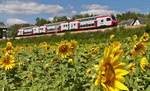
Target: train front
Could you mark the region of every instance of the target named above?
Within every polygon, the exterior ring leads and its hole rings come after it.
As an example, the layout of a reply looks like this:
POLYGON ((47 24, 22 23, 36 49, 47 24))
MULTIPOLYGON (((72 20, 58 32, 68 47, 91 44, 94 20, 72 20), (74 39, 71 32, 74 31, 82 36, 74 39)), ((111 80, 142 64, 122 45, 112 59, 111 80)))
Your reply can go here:
POLYGON ((118 22, 115 16, 113 15, 111 15, 112 21, 112 26, 117 26, 118 24, 118 22))

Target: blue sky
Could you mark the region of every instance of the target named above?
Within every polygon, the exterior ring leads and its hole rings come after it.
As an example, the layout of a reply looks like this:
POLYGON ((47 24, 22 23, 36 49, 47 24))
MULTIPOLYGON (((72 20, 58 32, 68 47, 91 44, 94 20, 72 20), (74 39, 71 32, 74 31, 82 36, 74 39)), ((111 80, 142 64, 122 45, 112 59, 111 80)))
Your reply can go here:
POLYGON ((101 15, 108 14, 113 14, 125 12, 130 11, 132 11, 144 13, 149 13, 150 11, 150 1, 148 0, 0 0, 0 21, 2 21, 8 24, 23 23, 35 23, 35 21, 36 17, 40 17, 51 20, 54 16, 63 16, 61 15, 71 16, 77 14, 85 14, 85 13, 101 15))

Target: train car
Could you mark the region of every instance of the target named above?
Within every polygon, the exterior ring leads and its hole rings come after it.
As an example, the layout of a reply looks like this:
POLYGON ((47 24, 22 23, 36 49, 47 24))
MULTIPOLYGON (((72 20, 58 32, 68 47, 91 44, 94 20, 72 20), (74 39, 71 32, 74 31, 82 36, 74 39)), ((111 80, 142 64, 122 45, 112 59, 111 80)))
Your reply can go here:
POLYGON ((18 36, 23 35, 30 35, 34 34, 32 35, 41 34, 51 33, 64 32, 70 30, 79 30, 94 29, 103 27, 107 27, 116 26, 118 23, 116 18, 112 15, 107 15, 105 16, 96 16, 85 18, 80 19, 78 20, 65 22, 61 22, 53 24, 46 24, 42 26, 38 26, 40 27, 36 26, 28 27, 19 29, 17 34, 18 36))
POLYGON ((60 24, 61 29, 59 30, 61 31, 65 31, 69 30, 69 22, 64 22, 60 24))
POLYGON ((18 36, 27 35, 32 35, 33 33, 33 27, 27 27, 19 29, 17 34, 18 36))
POLYGON ((33 29, 33 34, 35 35, 40 33, 39 28, 38 26, 34 26, 33 29))
POLYGON ((96 28, 97 27, 96 22, 96 18, 94 17, 89 17, 87 18, 86 18, 79 20, 79 29, 81 30, 85 29, 96 28))
POLYGON ((46 26, 44 25, 42 26, 40 26, 39 29, 39 33, 41 34, 46 33, 46 26))
POLYGON ((23 28, 19 29, 17 32, 17 36, 19 36, 23 35, 23 28))
POLYGON ((109 15, 107 16, 96 16, 97 25, 98 29, 100 27, 108 27, 117 25, 117 21, 113 15, 109 15))
POLYGON ((78 30, 79 28, 79 21, 73 21, 69 22, 69 30, 78 30))
POLYGON ((54 23, 56 24, 48 24, 44 25, 46 26, 46 32, 49 33, 55 33, 59 31, 60 31, 60 24, 58 23, 54 23))

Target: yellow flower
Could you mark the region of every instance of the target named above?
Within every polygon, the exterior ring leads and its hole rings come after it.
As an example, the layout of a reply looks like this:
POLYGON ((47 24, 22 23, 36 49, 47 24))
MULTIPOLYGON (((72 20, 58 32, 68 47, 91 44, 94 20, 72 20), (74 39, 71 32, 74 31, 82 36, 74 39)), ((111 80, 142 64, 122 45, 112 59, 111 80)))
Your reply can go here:
POLYGON ((94 56, 94 54, 98 54, 99 50, 99 48, 97 46, 96 48, 92 48, 90 51, 92 55, 93 54, 94 56))
POLYGON ((57 54, 63 58, 66 58, 68 56, 69 52, 69 45, 68 41, 62 41, 58 47, 58 49, 57 54))
POLYGON ((98 86, 100 82, 100 79, 98 77, 95 81, 95 85, 98 86))
POLYGON ((69 63, 73 64, 73 59, 69 58, 68 60, 68 64, 69 63))
POLYGON ((131 55, 133 56, 140 55, 144 55, 145 53, 146 48, 146 44, 142 42, 138 42, 131 51, 131 55))
POLYGON ((104 56, 100 62, 99 63, 99 69, 97 77, 95 81, 95 85, 98 86, 96 85, 100 85, 102 86, 104 91, 115 91, 124 90, 128 90, 128 88, 122 83, 125 82, 125 78, 123 76, 128 74, 128 70, 127 72, 124 68, 125 64, 120 62, 119 61, 120 56, 122 52, 123 51, 120 51, 121 44, 119 42, 115 42, 112 44, 113 46, 106 47, 104 51, 104 56))
POLYGON ((42 42, 44 43, 40 43, 39 46, 39 47, 47 50, 50 49, 50 45, 47 44, 47 42, 42 42))
POLYGON ((141 38, 140 40, 144 42, 148 41, 149 37, 149 34, 145 32, 141 38))
POLYGON ((0 67, 6 69, 4 70, 9 70, 13 68, 15 65, 14 57, 11 55, 7 54, 4 56, 4 59, 3 57, 1 61, 0 59, 0 67))
POLYGON ((140 67, 142 71, 145 71, 145 67, 149 64, 147 58, 145 57, 143 57, 140 62, 140 67))
POLYGON ((130 63, 128 66, 129 73, 131 74, 135 72, 136 67, 135 63, 130 63))
POLYGON ((110 40, 111 40, 116 36, 113 34, 111 35, 110 36, 110 40))
POLYGON ((77 41, 73 40, 71 40, 70 43, 69 49, 70 55, 73 55, 74 54, 77 47, 77 41))
POLYGON ((91 69, 87 69, 86 71, 86 75, 89 76, 91 73, 92 72, 91 69))
POLYGON ((14 49, 13 48, 12 43, 11 42, 7 42, 6 51, 14 49))
POLYGON ((6 49, 5 47, 2 51, 4 54, 7 53, 11 55, 13 55, 14 54, 13 47, 11 42, 7 42, 6 49))

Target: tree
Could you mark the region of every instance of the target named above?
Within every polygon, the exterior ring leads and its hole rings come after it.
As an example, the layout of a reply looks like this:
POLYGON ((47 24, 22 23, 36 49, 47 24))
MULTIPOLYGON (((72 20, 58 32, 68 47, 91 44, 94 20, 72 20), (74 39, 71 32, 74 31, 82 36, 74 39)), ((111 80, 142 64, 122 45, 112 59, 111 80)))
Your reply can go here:
POLYGON ((33 26, 30 24, 13 24, 15 25, 11 25, 8 29, 8 36, 11 37, 15 37, 17 33, 17 30, 21 28, 26 27, 33 26))
POLYGON ((57 22, 68 21, 68 20, 67 16, 56 16, 54 17, 52 22, 55 23, 57 22))
POLYGON ((150 18, 150 11, 147 15, 147 18, 150 18))
POLYGON ((83 14, 79 14, 81 15, 75 15, 71 18, 75 19, 79 19, 82 18, 91 17, 95 15, 83 14))
POLYGON ((125 13, 119 14, 117 14, 117 18, 119 21, 131 19, 137 19, 139 17, 144 17, 144 14, 139 13, 135 12, 129 12, 131 11, 125 13))
POLYGON ((41 18, 37 17, 36 20, 36 24, 37 26, 41 26, 45 24, 49 23, 49 21, 43 18, 41 18))

